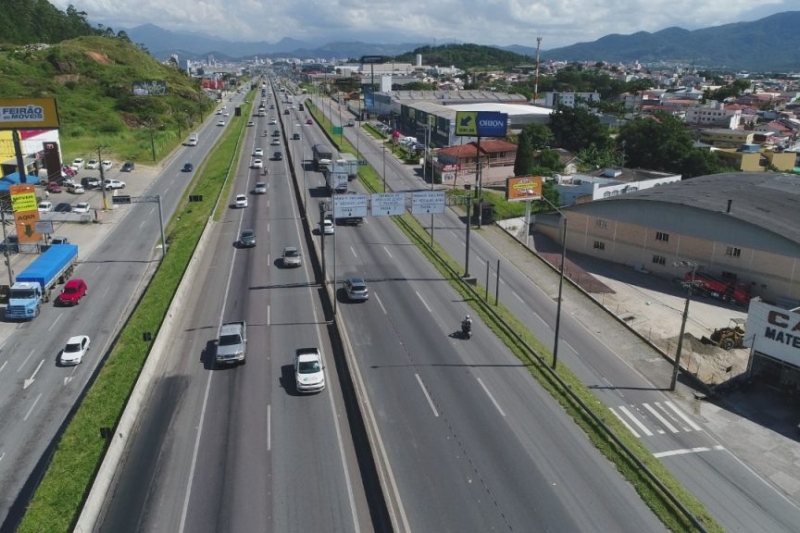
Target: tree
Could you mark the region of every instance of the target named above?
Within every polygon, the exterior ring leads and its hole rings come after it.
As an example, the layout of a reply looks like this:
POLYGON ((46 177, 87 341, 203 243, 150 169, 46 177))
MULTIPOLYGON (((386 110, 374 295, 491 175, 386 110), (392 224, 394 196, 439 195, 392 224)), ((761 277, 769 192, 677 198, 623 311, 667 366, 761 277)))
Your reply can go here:
POLYGON ((547 125, 536 123, 532 123, 524 126, 522 130, 526 135, 526 137, 533 151, 541 150, 552 145, 553 139, 553 133, 547 125))
POLYGON ((726 165, 723 160, 714 153, 708 150, 700 148, 692 148, 684 157, 680 163, 680 173, 684 179, 693 177, 735 171, 726 165))
POLYGON ((549 175, 563 171, 563 164, 560 159, 558 152, 549 149, 545 149, 540 151, 534 158, 534 174, 549 175))
POLYGON ((625 165, 629 167, 637 167, 660 171, 673 172, 677 173, 681 171, 681 162, 692 147, 692 138, 680 119, 666 113, 660 112, 648 117, 639 118, 623 125, 616 140, 619 147, 624 151, 625 165))
POLYGON ((600 123, 599 118, 585 109, 559 106, 551 116, 550 128, 556 141, 556 145, 567 150, 575 152, 594 146, 599 149, 605 149, 609 143, 609 137, 606 128, 600 123))
POLYGON ((523 129, 518 138, 518 144, 514 166, 514 176, 526 176, 531 174, 534 166, 534 151, 525 129, 523 129))

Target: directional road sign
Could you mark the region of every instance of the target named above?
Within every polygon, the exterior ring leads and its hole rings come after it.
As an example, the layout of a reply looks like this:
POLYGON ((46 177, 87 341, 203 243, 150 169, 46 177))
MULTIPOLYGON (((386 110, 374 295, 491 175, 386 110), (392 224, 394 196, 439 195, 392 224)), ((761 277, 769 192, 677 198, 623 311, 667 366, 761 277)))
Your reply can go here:
POLYGON ((402 215, 405 211, 405 193, 379 193, 372 195, 371 212, 372 216, 381 216, 402 215))
POLYGON ((363 194, 337 194, 333 196, 333 210, 334 218, 364 217, 367 216, 368 196, 363 194))
POLYGON ((444 212, 445 206, 445 191, 421 191, 412 193, 412 214, 416 215, 421 214, 439 214, 444 212))

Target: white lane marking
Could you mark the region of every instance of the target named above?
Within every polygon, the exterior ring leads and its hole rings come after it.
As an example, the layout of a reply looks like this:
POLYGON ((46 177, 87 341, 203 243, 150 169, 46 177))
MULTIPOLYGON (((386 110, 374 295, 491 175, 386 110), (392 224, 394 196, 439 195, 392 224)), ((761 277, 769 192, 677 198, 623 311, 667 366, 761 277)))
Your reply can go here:
POLYGON ((111 287, 110 283, 109 285, 107 285, 103 292, 101 296, 101 298, 104 298, 108 293, 111 287))
POLYGON ((149 219, 145 218, 146 219, 143 219, 139 225, 139 229, 142 229, 144 225, 148 222, 149 219))
POLYGON ((618 419, 636 438, 640 438, 640 436, 633 428, 633 427, 628 424, 626 420, 621 417, 613 408, 609 407, 610 410, 618 419))
POLYGON ((438 412, 430 396, 419 375, 419 374, 415 373, 416 379, 423 392, 423 393, 427 400, 432 410, 435 417, 439 416, 438 412))
POLYGON ((647 403, 641 404, 654 416, 670 431, 673 433, 678 433, 679 430, 670 424, 665 417, 664 417, 659 413, 652 407, 647 403))
POLYGON ((269 252, 267 255, 267 264, 271 264, 271 256, 269 252))
POLYGON ((51 331, 55 326, 63 315, 63 312, 56 317, 56 318, 48 329, 48 331, 51 331))
POLYGON ((163 194, 163 196, 166 196, 167 193, 170 189, 172 185, 172 183, 169 183, 165 188, 163 194))
POLYGON ((383 246, 383 248, 386 254, 391 258, 393 258, 392 254, 390 252, 386 246, 383 246))
POLYGON ((155 205, 154 207, 151 207, 150 211, 149 211, 147 216, 149 217, 150 216, 154 213, 155 209, 155 205))
POLYGON ((415 293, 421 301, 429 313, 433 313, 431 309, 419 293, 418 291, 415 291, 415 293))
POLYGON ((669 407, 683 420, 693 429, 696 431, 700 431, 703 429, 693 421, 687 416, 671 402, 668 401, 664 404, 669 407))
POLYGON ((29 378, 25 380, 23 385, 23 389, 27 389, 35 380, 35 377, 38 372, 41 368, 45 360, 43 358, 37 366, 30 378, 29 378))
POLYGON ((477 378, 478 383, 479 383, 496 408, 504 418, 506 415, 497 402, 486 386, 480 378, 477 378))
POLYGON ((618 406, 618 409, 631 419, 632 422, 647 436, 651 436, 654 434, 640 421, 624 406, 618 406))
POLYGON ((20 372, 26 364, 35 351, 35 349, 32 349, 29 354, 24 360, 18 369, 17 372, 20 372))
POLYGON ((269 235, 270 229, 270 224, 268 221, 267 226, 267 232, 269 235))
POLYGON ((2 461, 3 457, 4 459, 5 453, 5 452, 1 454, 0 455, 0 461, 2 461))
POLYGON ((353 246, 350 246, 351 251, 355 258, 356 257, 357 259, 358 255, 355 250, 353 246))
POLYGON ((2 371, 8 363, 7 359, 6 362, 5 360, 1 366, 0 364, 0 372, 2 372, 2 371))
POLYGON ((386 308, 384 306, 381 300, 377 294, 373 292, 373 295, 376 299, 378 301, 379 305, 384 313, 385 314, 387 314, 386 308))
POLYGON ((718 445, 711 447, 699 447, 683 449, 680 449, 662 452, 658 452, 653 454, 654 457, 658 458, 697 453, 712 451, 719 451, 724 449, 722 445, 718 445))
POLYGON ((267 310, 267 318, 266 322, 267 326, 271 325, 270 322, 270 318, 271 308, 269 304, 268 303, 267 310))
POLYGON ((25 416, 23 420, 27 421, 33 410, 37 404, 43 393, 39 393, 39 394, 34 401, 33 404, 28 411, 25 416))
POLYGON ((525 302, 521 296, 517 293, 515 292, 511 293, 522 303, 524 304, 525 302))
POLYGON ((93 270, 91 275, 89 276, 92 277, 98 273, 101 267, 100 265, 97 265, 93 270))
POLYGON ((271 406, 272 405, 268 404, 267 409, 267 451, 271 451, 271 406))

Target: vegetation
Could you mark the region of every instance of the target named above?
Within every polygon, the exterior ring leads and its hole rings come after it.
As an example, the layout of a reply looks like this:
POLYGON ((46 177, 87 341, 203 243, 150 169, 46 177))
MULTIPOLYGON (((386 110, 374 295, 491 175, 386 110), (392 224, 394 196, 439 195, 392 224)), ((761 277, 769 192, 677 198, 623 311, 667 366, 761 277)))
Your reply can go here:
POLYGON ((413 63, 417 54, 422 54, 427 65, 454 66, 462 70, 477 69, 504 69, 523 63, 530 62, 532 58, 493 47, 474 44, 449 44, 440 46, 424 46, 396 57, 394 61, 413 63))
POLYGON ((31 0, 27 1, 11 0, 0 0, 0 25, 3 29, 0 39, 0 43, 26 44, 31 43, 56 43, 81 36, 102 35, 106 33, 102 30, 94 28, 86 21, 87 13, 77 10, 71 3, 64 13, 46 0, 31 0))
POLYGON ((607 147, 610 141, 607 130, 600 122, 599 118, 585 109, 580 107, 572 108, 558 105, 555 112, 551 114, 551 118, 549 126, 555 139, 556 146, 575 152, 592 147, 603 149, 607 147))

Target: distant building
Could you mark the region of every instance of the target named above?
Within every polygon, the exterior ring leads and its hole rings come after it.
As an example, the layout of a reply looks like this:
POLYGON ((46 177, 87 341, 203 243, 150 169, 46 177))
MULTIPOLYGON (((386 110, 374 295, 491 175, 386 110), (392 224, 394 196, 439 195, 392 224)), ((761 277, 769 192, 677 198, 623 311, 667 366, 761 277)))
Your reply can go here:
POLYGON ((743 145, 753 143, 753 132, 751 131, 725 129, 723 128, 714 128, 712 129, 702 129, 697 134, 697 140, 703 143, 719 148, 738 148, 743 145))
POLYGON ((685 110, 684 122, 692 125, 717 126, 734 130, 739 128, 741 121, 742 114, 741 107, 737 106, 731 109, 727 108, 724 103, 716 102, 712 102, 707 104, 691 106, 685 110))
POLYGON ((589 174, 576 173, 571 175, 554 175, 554 186, 558 193, 562 205, 570 205, 604 199, 634 192, 670 183, 681 181, 681 175, 641 169, 605 169, 593 175, 589 174))
POLYGON ((560 105, 570 108, 576 107, 576 105, 585 106, 590 102, 600 101, 600 94, 596 91, 592 92, 546 92, 544 96, 545 100, 544 104, 546 107, 555 108, 560 105))
POLYGON ((481 179, 484 186, 492 184, 504 183, 507 178, 513 176, 513 166, 516 159, 517 145, 504 140, 494 139, 481 140, 479 153, 477 142, 472 142, 439 149, 433 156, 433 163, 434 175, 441 180, 441 184, 456 187, 475 186, 477 179, 478 155, 480 152, 481 179))

